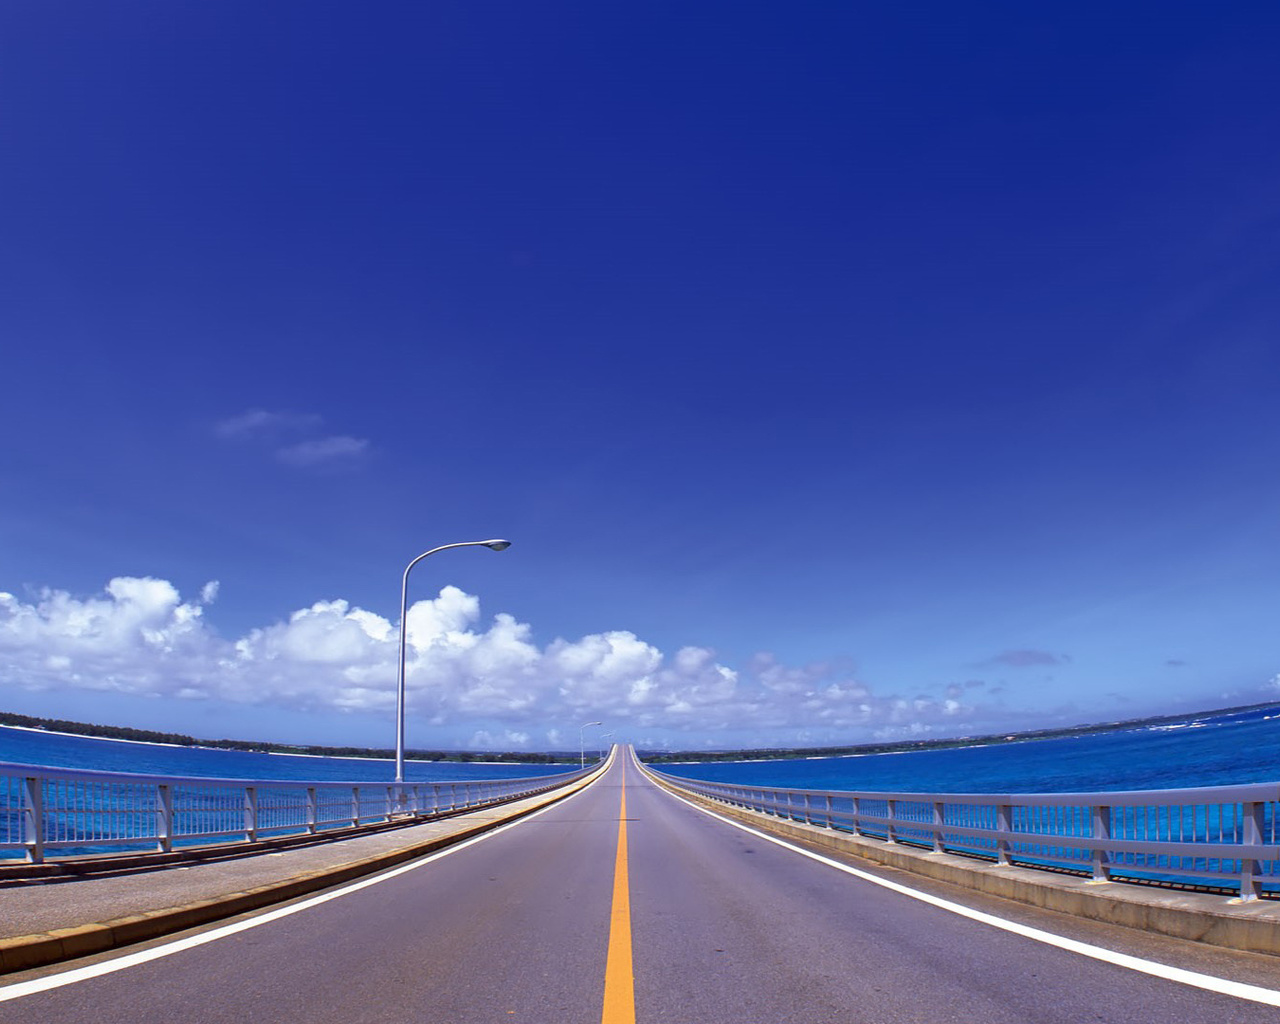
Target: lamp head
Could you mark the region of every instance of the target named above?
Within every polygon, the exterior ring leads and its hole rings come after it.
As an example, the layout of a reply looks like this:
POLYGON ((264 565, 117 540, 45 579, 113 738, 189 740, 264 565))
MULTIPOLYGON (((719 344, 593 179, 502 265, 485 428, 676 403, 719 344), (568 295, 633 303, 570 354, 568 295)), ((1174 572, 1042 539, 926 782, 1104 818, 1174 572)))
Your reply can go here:
POLYGON ((502 551, 511 546, 511 541, 501 539, 488 540, 490 541, 480 542, 485 546, 495 551, 502 551))

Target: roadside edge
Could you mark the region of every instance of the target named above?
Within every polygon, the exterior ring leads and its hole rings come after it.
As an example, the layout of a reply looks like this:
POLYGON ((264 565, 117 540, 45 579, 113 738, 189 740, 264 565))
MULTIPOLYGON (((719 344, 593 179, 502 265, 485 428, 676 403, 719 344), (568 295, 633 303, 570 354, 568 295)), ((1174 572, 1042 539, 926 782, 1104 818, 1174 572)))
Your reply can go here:
POLYGON ((1268 900, 1243 901, 1218 895, 1168 890, 1120 882, 1100 882, 1017 866, 993 864, 948 853, 938 853, 874 840, 728 805, 668 783, 645 770, 651 781, 667 790, 722 815, 768 832, 797 839, 832 851, 993 896, 1078 917, 1242 951, 1280 955, 1280 903, 1268 900))
MULTIPOLYGON (((156 938, 281 903, 399 865, 475 837, 563 800, 594 782, 604 769, 555 791, 532 798, 522 805, 508 805, 508 811, 464 826, 457 831, 397 850, 296 876, 291 879, 180 906, 36 934, 0 939, 0 975, 26 970, 99 953, 156 938)), ((77 883, 92 884, 91 878, 77 883)))

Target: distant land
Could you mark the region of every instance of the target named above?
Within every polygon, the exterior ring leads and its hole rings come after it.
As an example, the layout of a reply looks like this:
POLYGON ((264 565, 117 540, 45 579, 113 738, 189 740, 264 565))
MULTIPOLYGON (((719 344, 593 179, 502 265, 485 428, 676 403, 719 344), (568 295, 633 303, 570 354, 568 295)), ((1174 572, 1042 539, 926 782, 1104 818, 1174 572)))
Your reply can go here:
POLYGON ((804 748, 762 748, 716 751, 680 751, 642 752, 644 761, 655 763, 755 760, 808 757, 836 757, 866 754, 895 753, 985 745, 990 745, 1079 736, 1128 730, 1153 726, 1186 723, 1209 717, 1218 717, 1273 708, 1280 710, 1280 701, 1209 710, 1020 732, 836 746, 804 748))
MULTIPOLYGON (((759 760, 811 757, 829 757, 906 752, 1062 738, 1189 722, 1200 719, 1280 707, 1280 701, 1250 705, 1021 732, 815 747, 791 748, 774 747, 708 751, 637 750, 643 760, 654 763, 759 760)), ((387 748, 285 744, 276 742, 223 739, 199 739, 183 734, 30 716, 0 711, 0 725, 97 738, 254 752, 335 757, 394 758, 394 750, 387 748)), ((579 752, 487 752, 431 750, 405 750, 405 760, 466 762, 563 763, 578 761, 579 752)))
MULTIPOLYGON (((0 711, 0 726, 9 726, 90 737, 190 747, 204 747, 242 751, 331 757, 394 758, 395 750, 347 746, 339 747, 225 739, 198 739, 187 735, 132 728, 36 717, 0 711)), ((404 759, 422 761, 541 763, 578 762, 580 752, 549 752, 545 753, 406 750, 404 759)))

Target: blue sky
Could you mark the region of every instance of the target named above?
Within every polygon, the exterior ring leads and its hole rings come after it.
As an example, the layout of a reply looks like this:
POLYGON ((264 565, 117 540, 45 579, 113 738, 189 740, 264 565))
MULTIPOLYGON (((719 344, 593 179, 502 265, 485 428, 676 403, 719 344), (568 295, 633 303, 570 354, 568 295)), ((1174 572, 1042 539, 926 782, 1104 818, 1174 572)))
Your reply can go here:
POLYGON ((620 739, 672 746, 800 745, 1027 728, 1280 698, 1276 613, 1280 576, 1280 15, 1273 4, 789 4, 227 3, 14 3, 0 14, 0 310, 5 418, 0 483, 0 709, 222 736, 390 745, 400 576, 408 559, 437 544, 508 536, 509 551, 451 550, 422 563, 412 575, 409 746, 572 747, 579 723, 601 718, 620 739))

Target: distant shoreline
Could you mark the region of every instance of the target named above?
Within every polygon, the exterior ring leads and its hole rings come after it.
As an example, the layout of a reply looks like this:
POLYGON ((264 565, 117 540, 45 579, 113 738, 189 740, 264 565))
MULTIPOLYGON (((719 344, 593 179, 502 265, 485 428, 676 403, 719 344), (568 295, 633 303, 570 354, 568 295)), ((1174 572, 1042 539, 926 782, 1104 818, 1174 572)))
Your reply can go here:
MULTIPOLYGON (((231 740, 201 740, 187 735, 38 717, 0 711, 0 727, 53 735, 178 748, 228 750, 286 756, 382 761, 394 760, 394 751, 371 748, 344 747, 231 740)), ((404 753, 406 761, 481 764, 560 764, 578 760, 571 752, 547 753, 485 752, 480 755, 465 751, 409 750, 404 753)))
MULTIPOLYGON (((1214 718, 1272 708, 1280 710, 1280 700, 1256 704, 1024 732, 803 748, 758 748, 712 751, 642 751, 642 760, 653 763, 754 762, 794 759, 846 758, 945 749, 972 748, 1149 728, 1176 727, 1206 718, 1214 718)), ((178 748, 228 750, 286 756, 377 761, 393 761, 394 751, 366 748, 284 744, 233 740, 200 740, 189 736, 123 727, 98 725, 0 712, 0 727, 45 734, 178 748)), ((571 752, 525 753, 521 752, 473 754, 465 751, 416 751, 405 751, 406 760, 422 762, 447 762, 481 764, 560 764, 577 760, 571 752)))
MULTIPOLYGON (((61 737, 98 740, 105 742, 127 743, 137 745, 166 747, 176 749, 224 749, 198 742, 189 744, 133 739, 55 730, 34 726, 25 726, 0 723, 0 728, 61 737)), ((323 758, 327 755, 267 750, 239 751, 240 752, 262 753, 272 756, 291 756, 309 758, 323 758)), ((390 758, 350 756, 351 760, 386 761, 390 758)))
POLYGON ((0 728, 4 728, 47 735, 105 740, 113 742, 129 743, 141 745, 171 747, 180 749, 189 745, 166 742, 139 740, 93 735, 48 729, 36 726, 25 726, 0 722, 0 728))
POLYGON ((1280 700, 1248 705, 1057 728, 984 735, 803 748, 762 748, 716 751, 695 751, 651 752, 643 758, 648 763, 755 762, 788 759, 810 759, 843 758, 949 749, 972 748, 1084 736, 1113 732, 1176 726, 1207 718, 1215 718, 1273 708, 1280 710, 1280 700))

